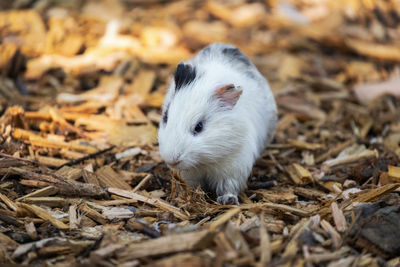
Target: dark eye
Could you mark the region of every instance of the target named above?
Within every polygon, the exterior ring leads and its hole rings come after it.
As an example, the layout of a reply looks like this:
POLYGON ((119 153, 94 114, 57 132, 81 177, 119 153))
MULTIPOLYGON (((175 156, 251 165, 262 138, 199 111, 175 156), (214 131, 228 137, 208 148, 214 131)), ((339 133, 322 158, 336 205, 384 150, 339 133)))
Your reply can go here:
POLYGON ((168 108, 167 108, 164 113, 162 119, 163 123, 166 124, 168 120, 168 108))
POLYGON ((203 122, 201 121, 197 123, 193 131, 193 134, 196 135, 200 133, 203 129, 203 122))

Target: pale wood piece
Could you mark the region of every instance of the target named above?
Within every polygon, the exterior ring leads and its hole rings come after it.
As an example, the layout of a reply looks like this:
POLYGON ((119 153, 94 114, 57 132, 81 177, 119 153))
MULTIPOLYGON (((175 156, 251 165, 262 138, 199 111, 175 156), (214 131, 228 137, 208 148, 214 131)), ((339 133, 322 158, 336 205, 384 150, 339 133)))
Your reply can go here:
POLYGON ((155 239, 131 244, 127 246, 125 250, 116 253, 118 258, 125 261, 144 257, 149 256, 154 256, 163 254, 180 252, 187 251, 191 251, 201 249, 211 244, 215 234, 208 230, 202 230, 202 231, 171 235, 162 237, 155 239))
POLYGON ((137 193, 130 191, 120 189, 116 188, 109 188, 107 189, 109 193, 129 198, 137 200, 148 204, 154 206, 158 207, 164 210, 172 212, 177 218, 184 220, 188 220, 190 218, 178 208, 174 206, 171 205, 163 200, 152 197, 146 197, 137 193))
POLYGON ((55 218, 49 213, 43 209, 35 205, 33 205, 22 203, 20 203, 17 205, 33 213, 40 218, 45 219, 43 220, 48 221, 53 225, 61 230, 66 230, 70 227, 59 220, 55 218))

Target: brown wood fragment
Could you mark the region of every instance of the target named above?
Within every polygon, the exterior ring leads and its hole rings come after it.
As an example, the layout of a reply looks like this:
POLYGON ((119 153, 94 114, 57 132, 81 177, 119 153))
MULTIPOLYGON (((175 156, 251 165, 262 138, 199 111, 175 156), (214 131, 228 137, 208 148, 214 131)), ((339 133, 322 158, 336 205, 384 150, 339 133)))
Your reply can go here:
POLYGON ((326 152, 317 157, 316 156, 315 162, 318 163, 319 163, 325 160, 329 157, 331 156, 335 156, 341 151, 347 147, 351 146, 354 142, 354 140, 352 139, 339 144, 336 146, 332 148, 331 148, 326 152))
POLYGON ((151 225, 146 224, 145 222, 141 220, 137 220, 133 218, 130 218, 124 227, 130 231, 138 231, 149 236, 153 238, 158 238, 161 236, 160 233, 154 230, 151 225))
POLYGON ((59 192, 66 195, 94 196, 105 196, 106 194, 105 190, 98 186, 90 184, 86 184, 80 183, 73 181, 62 180, 52 176, 48 175, 40 174, 28 171, 18 168, 10 168, 15 172, 21 175, 26 178, 30 179, 34 179, 47 185, 51 185, 58 188, 59 192))
POLYGON ((388 165, 388 174, 391 179, 397 182, 400 182, 400 167, 392 166, 393 165, 388 165))
POLYGON ((231 260, 238 257, 238 255, 237 251, 233 248, 231 244, 227 238, 224 232, 218 232, 215 237, 215 242, 217 245, 218 249, 221 253, 224 260, 231 260))
POLYGON ((90 255, 90 259, 94 261, 100 261, 100 260, 112 257, 116 251, 121 249, 125 247, 124 245, 120 244, 110 244, 110 245, 103 247, 91 252, 90 255))
POLYGON ((107 224, 107 220, 106 217, 99 213, 95 210, 89 207, 88 205, 84 204, 79 209, 87 216, 97 222, 104 225, 107 224))
POLYGON ((87 136, 83 131, 67 122, 60 111, 56 109, 51 107, 50 109, 49 107, 49 113, 51 116, 52 121, 58 124, 60 124, 59 125, 61 129, 71 131, 75 133, 80 137, 85 138, 87 138, 87 136))
POLYGON ((57 169, 60 169, 66 166, 71 166, 79 163, 91 158, 95 158, 95 157, 111 150, 116 146, 113 145, 105 149, 99 150, 95 152, 91 153, 87 155, 81 156, 83 157, 73 159, 57 166, 57 169))
POLYGON ((19 203, 18 206, 28 210, 33 213, 40 218, 45 219, 43 220, 48 221, 53 225, 61 230, 66 230, 70 227, 59 220, 53 217, 53 216, 43 209, 35 205, 32 205, 23 203, 19 203))
POLYGON ((262 18, 265 13, 264 7, 260 3, 245 4, 238 6, 230 6, 224 5, 216 1, 208 1, 206 6, 209 11, 214 15, 228 22, 236 27, 245 27, 250 26, 258 22, 262 18))
POLYGON ((31 239, 35 240, 38 237, 37 232, 35 226, 33 222, 29 222, 31 223, 25 223, 25 228, 27 232, 31 239))
POLYGON ((303 220, 297 223, 297 224, 292 231, 292 236, 289 242, 286 246, 282 255, 285 258, 292 259, 296 254, 299 248, 298 245, 298 237, 304 232, 305 228, 304 226, 306 225, 307 221, 303 220))
POLYGON ((311 173, 300 165, 296 163, 290 165, 285 168, 290 177, 295 184, 299 185, 303 185, 311 183, 313 181, 311 173))
POLYGON ((134 192, 135 192, 139 190, 148 180, 152 178, 152 175, 150 174, 146 175, 139 183, 139 185, 138 183, 136 187, 135 185, 135 188, 131 191, 134 192))
POLYGON ((377 150, 366 150, 362 152, 357 154, 349 155, 335 159, 325 161, 323 164, 327 169, 334 167, 342 165, 349 164, 361 161, 362 160, 366 160, 379 157, 379 154, 377 150))
MULTIPOLYGON (((175 255, 158 260, 155 261, 151 264, 157 267, 179 266, 198 267, 207 266, 211 266, 216 263, 212 261, 211 257, 207 257, 193 254, 194 253, 180 253, 175 255)), ((135 261, 131 261, 127 264, 133 264, 131 263, 135 261)), ((139 265, 139 261, 135 264, 139 265)), ((127 265, 130 266, 132 265, 127 265)), ((216 266, 218 265, 213 265, 216 266)))
POLYGON ((60 255, 70 254, 72 251, 71 247, 69 246, 50 246, 48 247, 44 247, 40 249, 39 248, 38 254, 41 256, 46 257, 50 257, 60 255))
POLYGON ((357 203, 368 202, 377 200, 383 196, 395 190, 400 187, 400 183, 395 183, 393 184, 389 184, 364 192, 356 197, 350 202, 344 205, 343 209, 344 208, 348 206, 352 203, 357 203))
POLYGON ((320 224, 322 228, 330 234, 333 242, 334 247, 337 248, 340 246, 341 241, 341 237, 340 235, 329 222, 325 220, 321 220, 320 224))
POLYGON ((210 245, 213 239, 215 234, 208 230, 201 230, 203 231, 192 232, 183 234, 179 234, 166 236, 151 240, 134 243, 126 246, 125 250, 117 251, 117 258, 125 261, 144 257, 149 256, 154 256, 172 253, 197 250, 201 249, 210 245))
POLYGON ((16 211, 18 209, 14 202, 12 201, 6 196, 0 193, 0 198, 11 210, 16 211))
POLYGON ((86 171, 88 170, 83 170, 83 176, 86 182, 92 184, 99 186, 100 186, 100 182, 99 181, 96 174, 92 172, 86 171))
POLYGON ((332 252, 317 254, 317 253, 309 255, 306 260, 308 262, 312 262, 317 264, 322 262, 339 259, 339 258, 343 258, 350 250, 350 248, 348 247, 342 247, 336 251, 332 252))
POLYGON ((17 128, 15 128, 12 133, 12 136, 16 139, 26 141, 32 145, 42 147, 44 147, 62 149, 69 149, 78 151, 86 153, 93 153, 97 151, 97 149, 90 146, 81 145, 74 143, 71 142, 69 143, 61 141, 57 141, 45 138, 42 137, 32 132, 25 130, 17 128))
POLYGON ((47 186, 47 187, 40 189, 34 191, 28 194, 17 199, 16 200, 16 201, 20 201, 24 199, 24 198, 33 197, 45 197, 56 194, 58 191, 59 190, 55 187, 51 186, 47 186))
POLYGON ((18 227, 23 226, 23 223, 20 221, 16 219, 17 215, 17 212, 15 212, 7 210, 0 209, 0 221, 2 221, 7 224, 16 226, 18 227))
MULTIPOLYGON (((115 200, 93 200, 94 203, 104 206, 113 206, 124 205, 129 204, 136 203, 139 201, 135 199, 117 199, 115 200)), ((158 213, 158 211, 156 211, 154 212, 158 213)))
POLYGON ((400 62, 400 49, 398 46, 392 45, 373 43, 363 41, 351 38, 348 38, 345 42, 346 45, 358 53, 369 57, 389 61, 400 62))
POLYGON ((146 197, 139 194, 131 191, 123 190, 116 188, 109 188, 107 189, 109 193, 133 199, 146 203, 150 205, 158 207, 164 210, 172 212, 178 219, 186 220, 190 218, 178 208, 174 206, 171 205, 163 200, 152 197, 146 197))
POLYGON ((125 190, 130 190, 132 189, 130 185, 125 182, 122 178, 122 176, 117 174, 110 166, 103 166, 103 167, 96 171, 97 177, 102 185, 109 187, 113 187, 125 190))
POLYGON ((27 197, 23 199, 22 202, 32 204, 39 205, 43 205, 51 207, 63 207, 67 205, 68 204, 68 200, 62 197, 27 197))
POLYGON ((286 189, 280 190, 268 190, 261 189, 257 190, 254 190, 255 193, 261 195, 269 202, 284 204, 288 204, 293 203, 297 200, 297 196, 290 191, 292 190, 284 190, 286 189))
POLYGON ((240 229, 234 222, 230 221, 229 221, 225 229, 225 233, 227 238, 230 242, 231 243, 233 248, 238 252, 238 257, 244 262, 254 263, 254 257, 250 250, 249 246, 240 229))
POLYGON ((68 162, 67 160, 55 158, 51 157, 43 156, 36 155, 35 158, 36 161, 41 164, 52 167, 57 167, 68 162))
POLYGON ((336 228, 338 231, 343 233, 344 232, 347 230, 347 223, 343 213, 339 208, 336 202, 332 202, 331 207, 332 212, 332 216, 334 220, 336 228))
MULTIPOLYGON (((77 168, 73 168, 68 166, 64 166, 56 171, 54 174, 59 177, 64 178, 68 180, 77 180, 82 177, 82 173, 81 169, 77 168)), ((61 165, 56 165, 59 166, 61 165)))
POLYGON ((319 108, 312 104, 307 102, 304 100, 300 99, 290 96, 282 96, 277 99, 278 105, 282 108, 284 108, 295 113, 296 113, 297 116, 309 118, 318 120, 323 121, 326 119, 326 113, 319 108))
POLYGON ((339 183, 334 181, 318 181, 318 184, 322 186, 324 188, 328 190, 333 193, 341 193, 342 191, 342 184, 339 183))
POLYGON ((240 206, 243 209, 250 209, 266 207, 268 208, 275 209, 287 212, 292 213, 299 216, 306 217, 310 215, 310 212, 295 208, 287 205, 271 203, 255 203, 253 204, 244 204, 240 206))
POLYGON ((259 264, 261 266, 265 266, 269 264, 271 260, 272 257, 271 252, 271 247, 270 240, 266 227, 265 228, 264 216, 262 215, 260 219, 261 222, 260 227, 260 250, 261 252, 259 264))
POLYGON ((235 207, 226 212, 222 214, 209 224, 209 228, 211 231, 215 231, 218 227, 224 224, 228 221, 234 216, 241 211, 241 207, 235 207))
MULTIPOLYGON (((13 167, 23 166, 27 165, 26 162, 22 161, 18 159, 10 158, 1 158, 0 161, 0 168, 4 168, 13 167)), ((0 155, 1 157, 1 153, 0 155)))
POLYGON ((71 205, 69 208, 69 226, 70 230, 74 230, 78 228, 79 224, 79 221, 77 211, 77 206, 75 205, 71 205))
POLYGON ((314 150, 323 149, 324 147, 324 145, 322 144, 310 143, 304 142, 306 141, 290 139, 289 138, 288 143, 298 149, 303 150, 314 150))
POLYGON ((326 193, 323 192, 316 189, 310 188, 301 187, 297 187, 294 189, 294 193, 308 199, 315 200, 320 199, 326 196, 326 193))
POLYGON ((2 244, 8 249, 12 249, 12 250, 16 249, 19 245, 18 243, 6 235, 1 232, 0 233, 0 244, 2 244))
POLYGON ((32 187, 36 187, 43 188, 48 187, 48 183, 40 181, 32 180, 28 180, 22 179, 21 181, 20 179, 20 184, 32 187))
MULTIPOLYGON (((270 245, 271 249, 271 253, 273 254, 280 253, 283 249, 284 247, 282 239, 276 239, 278 240, 271 241, 270 245)), ((261 246, 258 246, 253 249, 252 250, 255 255, 255 256, 260 257, 261 253, 261 246)))
POLYGON ((149 93, 153 86, 156 76, 155 72, 151 70, 141 70, 139 72, 131 85, 125 89, 127 94, 137 94, 141 96, 143 101, 148 97, 149 93))

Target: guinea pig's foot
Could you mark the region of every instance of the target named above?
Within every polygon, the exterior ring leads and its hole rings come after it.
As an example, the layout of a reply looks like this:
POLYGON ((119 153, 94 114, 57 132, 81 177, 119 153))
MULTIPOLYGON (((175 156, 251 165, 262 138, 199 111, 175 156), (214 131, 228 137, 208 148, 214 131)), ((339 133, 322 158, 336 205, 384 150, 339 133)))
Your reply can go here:
POLYGON ((218 197, 217 200, 218 203, 225 205, 239 205, 238 196, 233 194, 229 193, 218 197))

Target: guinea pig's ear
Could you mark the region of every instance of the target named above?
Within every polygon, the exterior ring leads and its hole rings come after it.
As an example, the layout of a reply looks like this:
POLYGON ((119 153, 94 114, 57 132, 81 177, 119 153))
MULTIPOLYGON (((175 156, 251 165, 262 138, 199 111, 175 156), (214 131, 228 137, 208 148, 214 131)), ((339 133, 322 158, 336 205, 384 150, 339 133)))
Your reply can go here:
POLYGON ((233 108, 239 99, 242 93, 242 89, 240 87, 236 87, 232 84, 228 84, 217 88, 215 92, 215 96, 220 102, 222 106, 223 107, 231 109, 233 108))

